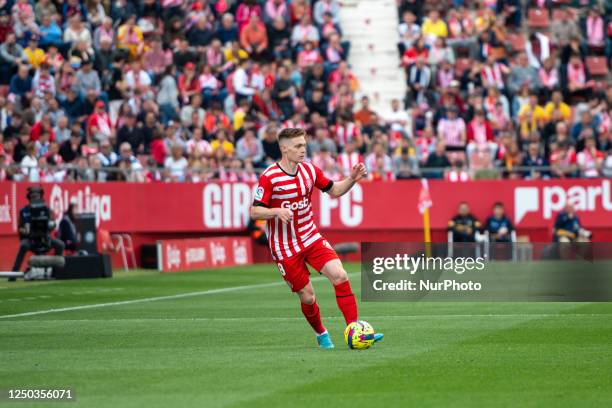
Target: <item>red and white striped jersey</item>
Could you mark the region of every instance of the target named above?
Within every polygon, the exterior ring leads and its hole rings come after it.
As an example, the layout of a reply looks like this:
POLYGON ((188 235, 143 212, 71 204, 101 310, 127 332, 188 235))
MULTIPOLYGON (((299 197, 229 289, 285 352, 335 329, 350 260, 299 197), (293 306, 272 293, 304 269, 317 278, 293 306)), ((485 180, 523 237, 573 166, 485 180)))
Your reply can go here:
POLYGON ((286 172, 276 163, 268 167, 261 175, 255 194, 253 205, 271 208, 290 208, 294 214, 292 222, 285 224, 277 217, 268 220, 266 230, 269 246, 274 260, 281 260, 292 256, 300 252, 318 240, 322 238, 315 224, 311 203, 311 197, 315 187, 325 192, 332 188, 333 181, 326 177, 321 169, 310 163, 303 162, 298 164, 297 172, 293 175, 286 172))

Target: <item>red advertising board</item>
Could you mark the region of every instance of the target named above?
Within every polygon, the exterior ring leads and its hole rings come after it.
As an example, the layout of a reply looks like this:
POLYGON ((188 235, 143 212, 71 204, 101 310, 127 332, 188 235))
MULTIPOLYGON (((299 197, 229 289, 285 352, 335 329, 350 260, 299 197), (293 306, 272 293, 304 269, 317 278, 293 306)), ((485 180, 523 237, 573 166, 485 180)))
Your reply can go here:
MULTIPOLYGON (((218 183, 196 184, 163 183, 143 184, 117 183, 63 183, 44 185, 46 201, 59 217, 71 202, 76 202, 78 210, 95 213, 99 227, 112 231, 137 233, 170 232, 194 233, 244 231, 247 224, 254 185, 243 183, 218 183)), ((575 205, 585 228, 612 228, 612 204, 611 179, 568 179, 541 181, 484 181, 460 183, 430 181, 429 186, 433 206, 430 211, 432 229, 444 229, 461 201, 467 201, 476 217, 483 219, 490 214, 493 203, 499 201, 504 202, 508 214, 519 229, 551 228, 557 213, 569 202, 575 205)), ((350 193, 336 200, 325 193, 313 193, 313 206, 315 210, 315 219, 321 230, 420 230, 422 223, 421 216, 417 208, 421 184, 417 179, 408 181, 364 183, 356 185, 350 193)), ((0 235, 15 235, 18 211, 26 202, 26 183, 0 182, 0 235)))
POLYGON ((250 238, 234 237, 218 237, 214 238, 188 239, 163 240, 157 242, 158 262, 158 269, 163 272, 173 272, 198 269, 207 269, 231 266, 246 265, 251 264, 253 260, 251 242, 250 238))

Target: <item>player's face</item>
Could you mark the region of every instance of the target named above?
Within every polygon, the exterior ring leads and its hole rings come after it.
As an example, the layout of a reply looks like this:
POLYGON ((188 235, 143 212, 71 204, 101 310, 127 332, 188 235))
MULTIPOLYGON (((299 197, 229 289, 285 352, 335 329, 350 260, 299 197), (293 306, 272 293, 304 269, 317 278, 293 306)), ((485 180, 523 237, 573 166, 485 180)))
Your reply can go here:
POLYGON ((285 139, 281 145, 281 151, 283 155, 287 159, 292 162, 303 162, 305 158, 306 152, 306 141, 304 136, 289 139, 285 139))

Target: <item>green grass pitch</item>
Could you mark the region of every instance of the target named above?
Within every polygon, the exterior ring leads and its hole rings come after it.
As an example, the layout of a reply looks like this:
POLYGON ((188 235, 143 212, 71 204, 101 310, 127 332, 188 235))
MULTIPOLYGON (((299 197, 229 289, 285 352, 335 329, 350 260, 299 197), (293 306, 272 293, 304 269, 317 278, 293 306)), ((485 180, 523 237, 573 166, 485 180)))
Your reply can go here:
MULTIPOLYGON (((266 407, 451 406, 552 406, 609 407, 612 401, 612 303, 360 303, 360 316, 386 335, 384 341, 365 351, 351 351, 342 343, 344 325, 328 281, 317 278, 314 283, 324 320, 337 347, 333 351, 317 350, 313 333, 301 315, 297 298, 291 294, 272 265, 257 266, 210 271, 164 274, 151 271, 115 272, 115 278, 104 280, 0 283, 0 388, 73 388, 77 402, 61 403, 0 402, 0 406, 107 407, 266 407), (76 307, 80 308, 27 316, 23 313, 76 307), (148 301, 130 301, 163 296, 167 298, 148 301), (81 306, 124 302, 87 308, 81 306)), ((353 287, 359 295, 359 265, 349 263, 353 287)))

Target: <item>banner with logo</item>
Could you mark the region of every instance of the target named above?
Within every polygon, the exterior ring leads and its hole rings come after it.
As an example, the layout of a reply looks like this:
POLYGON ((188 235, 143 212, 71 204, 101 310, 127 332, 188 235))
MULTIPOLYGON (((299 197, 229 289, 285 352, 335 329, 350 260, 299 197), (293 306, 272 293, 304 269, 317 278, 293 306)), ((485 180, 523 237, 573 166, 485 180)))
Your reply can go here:
POLYGON ((163 272, 173 272, 200 269, 207 269, 243 265, 248 265, 253 262, 251 240, 250 238, 236 237, 218 237, 214 238, 188 239, 161 240, 157 242, 158 254, 158 269, 163 272))
MULTIPOLYGON (((95 213, 98 227, 114 232, 148 233, 153 232, 210 232, 245 231, 248 223, 250 208, 257 186, 251 183, 157 183, 143 184, 121 183, 61 183, 57 184, 43 184, 46 200, 58 219, 71 202, 75 202, 78 211, 95 213)), ((482 220, 491 214, 493 204, 499 201, 505 205, 506 213, 518 228, 552 228, 556 215, 569 203, 573 204, 585 228, 612 228, 612 204, 611 179, 565 179, 542 181, 486 181, 455 183, 433 180, 429 182, 430 200, 436 204, 430 209, 431 229, 445 229, 448 221, 455 213, 460 202, 466 201, 474 215, 482 220)), ((316 190, 312 197, 315 220, 321 230, 418 230, 423 227, 418 209, 421 186, 420 180, 391 182, 366 182, 358 184, 347 194, 337 199, 316 190)), ((26 204, 26 183, 0 182, 0 235, 16 235, 18 210, 26 204)), ((308 204, 298 197, 282 204, 290 208, 308 204)))

